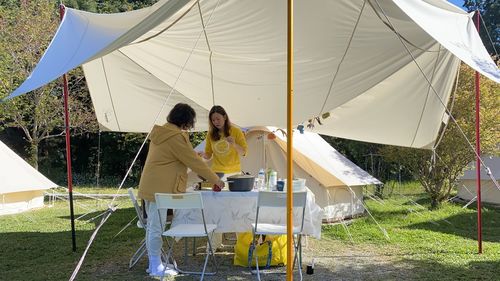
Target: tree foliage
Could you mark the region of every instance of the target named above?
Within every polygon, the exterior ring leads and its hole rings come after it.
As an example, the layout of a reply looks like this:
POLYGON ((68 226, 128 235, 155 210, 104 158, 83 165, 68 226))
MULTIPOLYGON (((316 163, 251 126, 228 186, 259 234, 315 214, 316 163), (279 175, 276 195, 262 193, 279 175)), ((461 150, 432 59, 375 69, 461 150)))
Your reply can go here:
MULTIPOLYGON (((480 23, 480 35, 483 42, 487 49, 490 54, 498 56, 498 53, 500 50, 500 1, 496 0, 464 0, 464 7, 470 12, 479 10, 484 24, 480 23)), ((498 60, 499 58, 495 58, 498 60)))
MULTIPOLYGON (((457 121, 456 125, 451 119, 446 128, 442 140, 437 147, 434 155, 433 151, 389 146, 382 149, 382 153, 388 161, 400 162, 414 174, 431 198, 431 208, 439 207, 440 203, 448 198, 458 178, 464 171, 468 163, 475 159, 474 149, 469 144, 475 145, 475 97, 474 70, 462 63, 458 86, 453 104, 452 114, 457 121)), ((480 93, 481 91, 480 123, 481 149, 484 154, 498 154, 498 141, 500 137, 500 101, 498 97, 500 93, 500 85, 484 77, 481 81, 480 93)))
POLYGON ((99 13, 115 13, 131 11, 153 5, 158 0, 67 0, 63 3, 68 7, 74 8, 76 9, 99 13))
MULTIPOLYGON (((56 30, 59 20, 55 2, 40 0, 35 1, 23 1, 17 6, 6 5, 0 9, 0 98, 5 97, 19 86, 30 74, 43 54, 56 30)), ((0 127, 14 127, 23 130, 25 140, 29 143, 30 159, 32 164, 38 168, 38 150, 41 141, 63 135, 64 131, 62 89, 59 81, 55 81, 45 86, 35 90, 28 94, 8 100, 0 104, 0 127)), ((69 100, 71 115, 71 126, 74 132, 95 129, 97 125, 94 115, 90 106, 90 100, 85 92, 82 69, 76 69, 69 74, 69 87, 74 90, 69 100)))

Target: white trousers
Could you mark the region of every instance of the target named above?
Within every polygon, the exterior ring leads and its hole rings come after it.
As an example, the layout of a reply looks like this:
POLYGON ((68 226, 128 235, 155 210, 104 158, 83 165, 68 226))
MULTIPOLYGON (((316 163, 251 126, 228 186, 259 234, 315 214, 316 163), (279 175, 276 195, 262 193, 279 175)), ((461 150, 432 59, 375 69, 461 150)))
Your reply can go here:
POLYGON ((160 215, 155 202, 146 201, 147 210, 147 222, 146 243, 147 247, 148 255, 153 256, 160 256, 163 243, 162 234, 164 231, 166 223, 166 219, 167 213, 165 209, 161 210, 160 215))

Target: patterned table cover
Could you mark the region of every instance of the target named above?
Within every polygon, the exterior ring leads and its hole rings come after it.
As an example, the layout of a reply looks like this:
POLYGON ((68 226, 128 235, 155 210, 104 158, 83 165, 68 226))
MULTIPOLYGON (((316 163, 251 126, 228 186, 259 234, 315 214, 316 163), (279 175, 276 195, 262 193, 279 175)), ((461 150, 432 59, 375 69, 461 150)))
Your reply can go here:
MULTIPOLYGON (((196 191, 201 193, 204 206, 204 211, 207 224, 216 224, 217 228, 215 232, 223 233, 228 232, 251 232, 251 224, 255 221, 258 193, 258 191, 242 192, 236 192, 224 191, 220 192, 206 191, 196 191)), ((321 235, 321 227, 323 214, 323 210, 316 204, 314 194, 308 189, 306 208, 304 220, 304 234, 312 236, 319 239, 321 235)), ((265 222, 284 225, 286 224, 286 213, 285 209, 279 208, 267 208, 261 207, 259 218, 259 222, 265 222)), ((201 214, 199 210, 188 209, 186 210, 175 210, 172 223, 172 226, 185 223, 202 223, 201 214)), ((300 225, 299 219, 301 215, 301 207, 294 209, 294 225, 300 225)))

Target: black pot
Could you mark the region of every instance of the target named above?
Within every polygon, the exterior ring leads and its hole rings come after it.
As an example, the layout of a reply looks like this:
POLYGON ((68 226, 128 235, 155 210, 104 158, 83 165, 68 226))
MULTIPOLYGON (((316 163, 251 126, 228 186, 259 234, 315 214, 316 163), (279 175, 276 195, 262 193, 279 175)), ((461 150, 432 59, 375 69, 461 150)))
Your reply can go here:
POLYGON ((227 181, 228 185, 230 191, 237 191, 239 192, 250 191, 253 189, 255 181, 255 177, 250 175, 233 175, 235 176, 231 176, 227 177, 227 181))

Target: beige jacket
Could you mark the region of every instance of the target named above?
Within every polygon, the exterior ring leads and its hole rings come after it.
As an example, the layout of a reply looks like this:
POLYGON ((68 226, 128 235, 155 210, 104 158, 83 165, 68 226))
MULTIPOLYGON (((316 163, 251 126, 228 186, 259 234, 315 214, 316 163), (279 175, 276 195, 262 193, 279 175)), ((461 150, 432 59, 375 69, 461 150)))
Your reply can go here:
POLYGON ((191 168, 194 172, 215 184, 219 181, 218 177, 196 153, 193 148, 186 133, 182 131, 174 124, 168 123, 162 126, 155 125, 149 137, 151 141, 149 146, 149 150, 144 168, 140 179, 138 197, 150 201, 155 201, 155 193, 184 193, 187 186, 187 167, 191 168))

